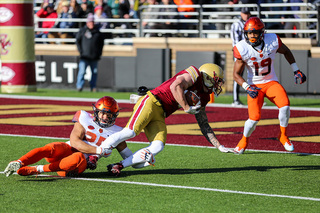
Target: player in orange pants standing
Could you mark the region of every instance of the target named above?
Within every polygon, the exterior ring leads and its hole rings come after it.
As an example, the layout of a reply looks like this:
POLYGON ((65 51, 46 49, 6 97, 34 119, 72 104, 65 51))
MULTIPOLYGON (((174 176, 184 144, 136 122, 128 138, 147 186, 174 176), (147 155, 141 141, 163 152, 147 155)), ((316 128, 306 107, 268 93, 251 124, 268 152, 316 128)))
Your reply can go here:
POLYGON ((233 71, 234 80, 246 90, 248 94, 247 98, 249 119, 245 123, 243 135, 237 146, 234 150, 235 153, 242 154, 245 150, 248 144, 250 135, 251 135, 261 117, 261 111, 264 101, 264 97, 266 97, 279 108, 280 133, 278 139, 287 151, 293 151, 294 148, 287 135, 287 128, 290 115, 290 103, 286 91, 278 81, 274 68, 273 63, 276 53, 283 54, 286 59, 291 66, 294 73, 295 82, 301 84, 306 81, 306 77, 299 69, 295 61, 295 59, 290 49, 284 44, 282 42, 278 35, 272 33, 264 34, 265 27, 262 21, 258 17, 253 17, 248 19, 244 26, 244 30, 245 40, 240 41, 235 45, 233 50, 236 60, 234 64, 234 73, 233 71), (245 67, 247 68, 248 76, 246 82, 241 75, 245 67))
MULTIPOLYGON (((16 172, 20 175, 24 176, 38 174, 45 172, 56 172, 61 176, 74 176, 82 173, 87 169, 95 169, 97 161, 101 156, 106 157, 111 154, 111 150, 101 148, 100 145, 108 136, 120 131, 122 128, 114 124, 119 112, 119 108, 117 102, 111 97, 106 96, 99 99, 93 106, 94 116, 87 112, 81 110, 76 113, 72 121, 75 122, 73 129, 70 135, 70 141, 66 142, 53 142, 39 148, 35 148, 17 160, 9 163, 4 172, 7 177, 16 172), (39 161, 44 158, 50 163, 45 165, 29 166, 39 161)), ((123 141, 116 147, 123 159, 124 159, 132 154, 131 150, 127 147, 126 142, 123 141)))

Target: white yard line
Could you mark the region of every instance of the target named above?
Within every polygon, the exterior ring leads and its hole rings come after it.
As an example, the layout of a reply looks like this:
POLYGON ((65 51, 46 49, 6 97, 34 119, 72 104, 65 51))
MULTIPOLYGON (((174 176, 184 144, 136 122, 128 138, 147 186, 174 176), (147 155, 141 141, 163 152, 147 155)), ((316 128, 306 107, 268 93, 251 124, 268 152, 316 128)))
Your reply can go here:
MULTIPOLYGON (((274 194, 270 194, 251 192, 239 191, 220 189, 210 188, 200 187, 196 187, 177 185, 160 184, 143 182, 125 181, 113 180, 107 179, 87 178, 71 177, 66 179, 82 180, 87 181, 105 182, 112 183, 128 184, 137 185, 150 186, 167 188, 184 189, 194 190, 205 191, 209 191, 225 193, 239 194, 246 195, 260 196, 269 197, 283 198, 294 199, 303 200, 316 201, 320 202, 320 198, 307 197, 297 196, 284 195, 274 194)), ((36 176, 47 177, 51 177, 62 178, 64 177, 54 176, 41 174, 36 176)), ((3 173, 4 172, 0 172, 2 175, 3 173)), ((17 175, 16 173, 13 174, 17 175)))
MULTIPOLYGON (((0 94, 0 98, 22 99, 50 100, 63 101, 81 101, 94 102, 98 99, 96 98, 89 98, 69 97, 57 97, 37 96, 17 95, 7 94, 0 94)), ((290 107, 290 110, 309 111, 320 111, 320 108, 298 107, 290 107)), ((209 107, 219 107, 236 108, 240 108, 238 107, 231 106, 231 104, 225 104, 214 103, 206 105, 209 107)), ((277 110, 279 109, 275 106, 263 106, 263 109, 272 109, 277 110)), ((118 99, 116 100, 120 103, 130 103, 130 101, 128 100, 121 100, 118 99)), ((246 105, 241 108, 247 108, 247 106, 246 105)))

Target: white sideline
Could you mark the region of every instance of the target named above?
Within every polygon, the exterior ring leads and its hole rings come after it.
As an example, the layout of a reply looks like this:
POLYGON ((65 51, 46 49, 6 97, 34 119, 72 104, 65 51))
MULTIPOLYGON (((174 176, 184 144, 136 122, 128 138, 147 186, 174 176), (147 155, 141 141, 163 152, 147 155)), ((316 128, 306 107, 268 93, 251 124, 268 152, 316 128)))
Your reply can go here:
MULTIPOLYGON (((94 102, 98 99, 96 98, 90 98, 70 97, 57 97, 37 96, 17 95, 7 94, 0 94, 0 98, 22 99, 30 99, 35 100, 33 99, 43 100, 72 101, 83 101, 94 102)), ((320 111, 320 108, 302 107, 290 107, 290 110, 309 111, 320 111)), ((212 103, 207 105, 207 107, 221 107, 234 108, 238 108, 240 107, 235 107, 230 104, 229 104, 212 103)), ((279 109, 275 106, 263 106, 263 109, 272 109, 277 110, 279 109)), ((117 99, 117 102, 122 103, 130 103, 130 100, 117 99)), ((243 108, 247 108, 246 104, 243 108)))
MULTIPOLYGON (((104 182, 113 183, 119 183, 126 184, 139 185, 148 186, 161 187, 168 188, 185 189, 196 190, 205 191, 209 191, 227 193, 238 194, 247 195, 251 195, 269 197, 285 198, 303 200, 318 201, 319 203, 320 199, 320 198, 307 197, 295 196, 286 195, 270 194, 251 192, 240 191, 228 190, 211 188, 186 186, 174 185, 161 184, 151 183, 141 182, 127 181, 111 180, 105 179, 89 178, 69 177, 67 179, 81 180, 88 181, 104 182)), ((55 176, 41 174, 36 176, 46 177, 50 177, 65 178, 63 177, 55 176)), ((17 172, 13 174, 17 175, 17 172)), ((2 174, 5 172, 0 172, 2 174)))

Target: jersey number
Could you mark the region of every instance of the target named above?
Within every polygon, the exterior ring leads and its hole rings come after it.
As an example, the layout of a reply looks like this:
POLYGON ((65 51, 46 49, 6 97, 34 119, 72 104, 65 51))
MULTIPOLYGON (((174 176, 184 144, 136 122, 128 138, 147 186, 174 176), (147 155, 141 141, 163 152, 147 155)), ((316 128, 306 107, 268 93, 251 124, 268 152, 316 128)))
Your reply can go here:
MULTIPOLYGON (((89 131, 87 131, 86 134, 86 140, 89 142, 94 143, 95 139, 96 141, 97 135, 89 131), (87 137, 88 136, 90 137, 87 137)), ((95 144, 98 146, 102 145, 100 144, 107 138, 105 138, 101 136, 100 135, 98 142, 95 144)))
POLYGON ((255 76, 259 76, 259 67, 263 67, 268 67, 268 71, 264 73, 261 73, 262 76, 268 75, 271 71, 271 58, 267 58, 267 59, 262 60, 260 64, 260 66, 259 65, 259 63, 257 62, 253 62, 253 63, 255 67, 255 76))

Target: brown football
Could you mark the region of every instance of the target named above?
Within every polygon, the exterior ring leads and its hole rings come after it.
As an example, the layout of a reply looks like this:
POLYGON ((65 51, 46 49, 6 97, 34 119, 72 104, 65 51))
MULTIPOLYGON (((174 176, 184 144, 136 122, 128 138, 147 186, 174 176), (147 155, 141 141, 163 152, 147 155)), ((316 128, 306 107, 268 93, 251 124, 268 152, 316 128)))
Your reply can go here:
POLYGON ((185 93, 185 97, 189 106, 194 106, 199 102, 200 98, 192 91, 186 90, 185 93))

